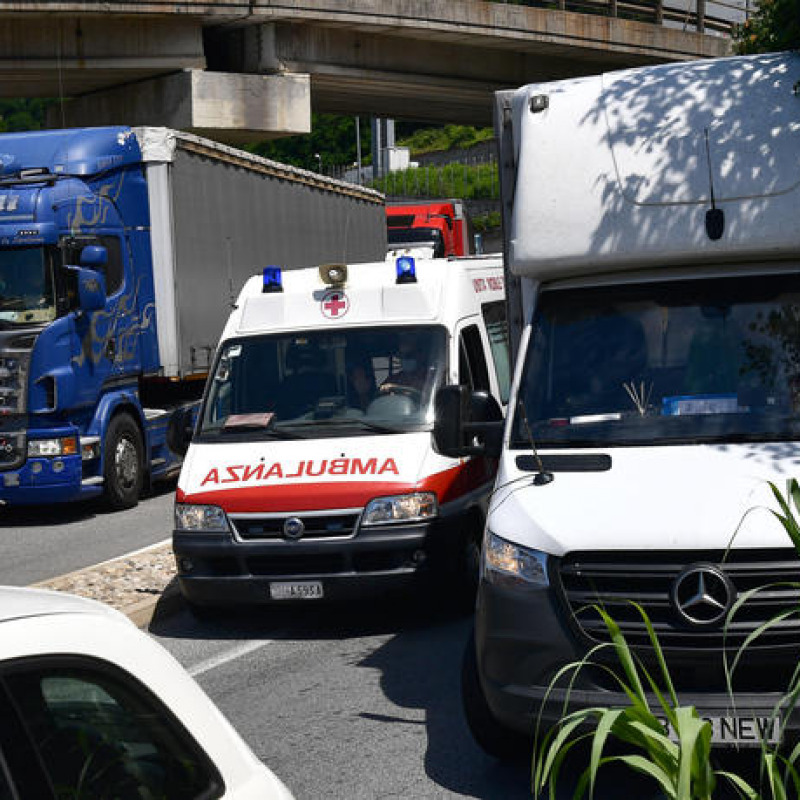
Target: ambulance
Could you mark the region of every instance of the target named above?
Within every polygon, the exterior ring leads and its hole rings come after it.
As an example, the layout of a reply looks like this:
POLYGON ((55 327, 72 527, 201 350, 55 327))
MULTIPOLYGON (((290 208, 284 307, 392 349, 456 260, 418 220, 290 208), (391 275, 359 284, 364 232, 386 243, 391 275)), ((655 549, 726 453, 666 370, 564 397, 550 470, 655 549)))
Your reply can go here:
POLYGON ((437 397, 447 385, 470 386, 473 419, 498 422, 498 436, 511 381, 501 256, 419 260, 405 255, 381 262, 290 270, 271 267, 246 282, 224 329, 177 488, 173 539, 180 589, 194 612, 225 605, 335 600, 359 594, 404 589, 423 581, 468 599, 476 585, 484 520, 497 460, 480 456, 447 457, 436 451, 432 439, 437 397))

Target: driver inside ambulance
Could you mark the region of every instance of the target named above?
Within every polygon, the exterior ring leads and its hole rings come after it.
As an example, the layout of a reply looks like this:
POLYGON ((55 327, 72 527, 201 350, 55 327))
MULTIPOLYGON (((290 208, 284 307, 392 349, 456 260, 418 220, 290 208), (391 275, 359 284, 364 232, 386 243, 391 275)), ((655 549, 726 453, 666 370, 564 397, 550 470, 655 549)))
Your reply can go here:
POLYGON ((396 359, 399 364, 399 371, 391 373, 379 388, 382 393, 408 389, 421 392, 425 386, 427 375, 427 353, 415 334, 401 334, 396 359))

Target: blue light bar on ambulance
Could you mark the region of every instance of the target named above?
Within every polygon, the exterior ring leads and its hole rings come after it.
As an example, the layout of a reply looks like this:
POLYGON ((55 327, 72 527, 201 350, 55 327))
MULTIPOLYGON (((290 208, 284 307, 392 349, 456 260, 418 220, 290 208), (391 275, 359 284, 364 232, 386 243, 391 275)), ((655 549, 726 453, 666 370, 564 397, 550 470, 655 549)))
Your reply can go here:
POLYGON ((417 282, 415 270, 415 259, 410 256, 401 256, 396 259, 396 283, 400 284, 417 282))
POLYGON ((282 272, 280 267, 272 266, 263 268, 263 278, 262 293, 274 293, 283 291, 282 282, 282 272))

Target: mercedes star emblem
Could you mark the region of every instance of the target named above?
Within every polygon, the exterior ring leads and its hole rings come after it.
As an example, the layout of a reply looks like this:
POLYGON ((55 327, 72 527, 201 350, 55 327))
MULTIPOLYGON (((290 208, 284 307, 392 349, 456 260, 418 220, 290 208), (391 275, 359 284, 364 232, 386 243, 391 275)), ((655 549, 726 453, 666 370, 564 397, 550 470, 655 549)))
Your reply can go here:
POLYGON ((681 620, 695 626, 711 626, 721 624, 735 601, 736 591, 732 583, 722 570, 712 564, 693 564, 680 573, 673 583, 671 594, 672 603, 681 620))

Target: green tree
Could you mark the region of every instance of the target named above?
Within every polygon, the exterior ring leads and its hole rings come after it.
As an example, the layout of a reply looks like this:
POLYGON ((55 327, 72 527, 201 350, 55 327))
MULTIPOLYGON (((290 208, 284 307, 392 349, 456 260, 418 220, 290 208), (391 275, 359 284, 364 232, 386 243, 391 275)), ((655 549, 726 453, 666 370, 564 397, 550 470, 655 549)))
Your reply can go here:
POLYGON ((48 99, 35 98, 31 99, 0 99, 0 132, 11 132, 41 129, 44 125, 47 106, 56 101, 48 99))
POLYGON ((800 2, 796 0, 760 0, 757 10, 746 22, 736 28, 733 35, 735 47, 739 54, 748 54, 774 52, 800 48, 800 2))
MULTIPOLYGON (((283 163, 289 164, 305 169, 318 170, 320 163, 315 154, 320 154, 323 172, 333 166, 339 167, 352 165, 356 161, 357 155, 355 117, 324 114, 312 114, 312 130, 310 134, 260 142, 248 147, 250 151, 283 163)), ((360 124, 362 159, 369 153, 371 139, 369 118, 361 117, 360 124)))

